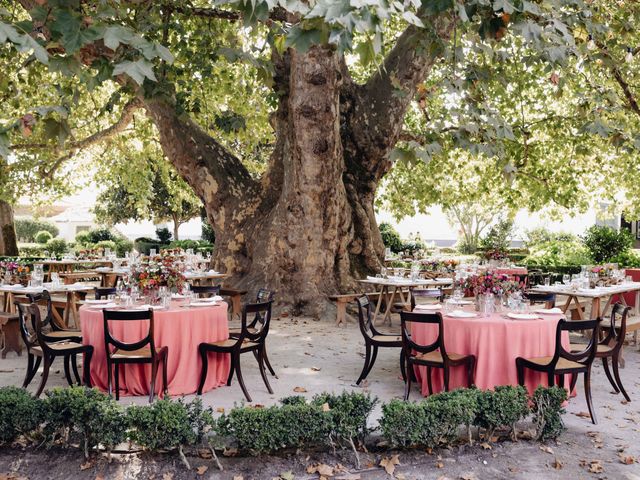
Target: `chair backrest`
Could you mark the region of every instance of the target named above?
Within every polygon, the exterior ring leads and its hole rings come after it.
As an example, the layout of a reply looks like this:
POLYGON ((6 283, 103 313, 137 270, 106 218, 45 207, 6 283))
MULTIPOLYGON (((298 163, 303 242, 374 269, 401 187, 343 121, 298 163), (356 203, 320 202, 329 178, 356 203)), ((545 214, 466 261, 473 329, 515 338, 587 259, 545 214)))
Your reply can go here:
POLYGON ((375 328, 372 323, 371 306, 370 300, 367 295, 362 295, 355 299, 358 306, 358 310, 359 326, 361 331, 363 335, 367 337, 371 337, 377 334, 375 328))
POLYGON ((256 303, 262 303, 270 301, 274 299, 274 293, 272 290, 264 288, 260 288, 257 293, 256 298, 256 303))
POLYGON ((47 341, 51 341, 45 337, 47 336, 43 331, 44 323, 42 319, 39 306, 35 303, 31 303, 30 305, 25 305, 27 310, 28 315, 31 317, 36 336, 37 342, 42 349, 45 354, 52 350, 48 347, 47 341))
POLYGON ((410 292, 411 310, 415 310, 416 304, 420 304, 427 300, 442 301, 443 297, 443 291, 438 288, 410 288, 410 292))
POLYGON ((245 338, 253 342, 260 343, 265 341, 269 330, 271 318, 273 301, 267 301, 267 302, 247 304, 243 305, 241 324, 241 333, 239 339, 241 343, 245 338), (254 331, 249 331, 247 324, 247 317, 250 315, 259 316, 261 319, 259 328, 254 331))
POLYGON ((199 296, 216 296, 220 294, 221 288, 219 284, 214 286, 191 286, 190 288, 193 293, 199 296))
POLYGON ((621 349, 625 339, 626 333, 627 317, 631 307, 625 306, 619 302, 618 302, 613 305, 610 320, 610 326, 604 339, 599 342, 602 345, 606 345, 610 347, 615 351, 621 349))
POLYGON ((20 332, 22 338, 28 350, 33 347, 38 346, 38 342, 35 324, 35 320, 32 315, 28 304, 17 302, 14 302, 18 313, 20 332))
POLYGON ((118 290, 114 287, 96 287, 95 290, 95 298, 96 300, 100 300, 104 298, 106 298, 110 295, 116 295, 117 291, 118 290))
POLYGON ((47 314, 43 322, 44 325, 51 325, 52 328, 56 327, 55 322, 53 318, 53 313, 52 300, 50 294, 47 290, 43 290, 43 292, 39 293, 30 293, 26 295, 30 302, 31 303, 39 304, 41 302, 45 302, 47 311, 47 314))
POLYGON ((105 309, 103 312, 103 320, 105 344, 105 349, 108 359, 112 353, 111 346, 126 351, 131 351, 139 349, 149 345, 151 352, 151 356, 155 358, 154 327, 154 317, 152 309, 144 310, 113 310, 105 309), (149 321, 149 327, 146 336, 137 342, 125 342, 114 337, 111 333, 109 326, 109 321, 149 321))
POLYGON ((401 323, 401 328, 403 349, 407 355, 411 355, 413 351, 421 353, 427 353, 439 350, 443 358, 446 359, 446 351, 444 343, 444 326, 442 316, 440 312, 430 313, 415 313, 400 311, 401 323), (433 324, 438 326, 438 334, 436 340, 429 344, 419 344, 414 341, 409 328, 409 323, 433 324))
POLYGON ((555 305, 556 297, 556 293, 546 293, 528 292, 524 295, 531 305, 536 304, 541 304, 543 303, 549 306, 549 308, 553 308, 555 305))
POLYGON ((560 357, 568 360, 576 362, 586 366, 590 365, 595 357, 599 335, 601 318, 593 320, 582 320, 578 321, 574 320, 569 321, 562 319, 559 322, 556 331, 556 341, 555 350, 552 362, 555 366, 560 357), (570 352, 565 349, 562 344, 562 336, 563 332, 583 332, 588 330, 590 339, 584 350, 577 352, 570 352))

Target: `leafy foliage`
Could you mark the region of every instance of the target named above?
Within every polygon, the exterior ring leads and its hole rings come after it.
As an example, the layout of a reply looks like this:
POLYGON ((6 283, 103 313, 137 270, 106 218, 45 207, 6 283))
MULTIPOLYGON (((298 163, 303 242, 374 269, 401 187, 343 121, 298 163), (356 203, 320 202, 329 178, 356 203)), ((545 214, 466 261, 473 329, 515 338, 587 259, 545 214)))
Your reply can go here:
POLYGON ((527 248, 531 248, 549 242, 576 242, 579 240, 577 236, 571 233, 565 232, 553 232, 544 227, 538 227, 525 231, 524 237, 524 243, 527 248))
POLYGON ((21 434, 27 434, 37 429, 42 421, 43 417, 43 413, 39 406, 38 400, 33 397, 24 389, 16 387, 4 387, 0 389, 0 444, 7 444, 12 442, 21 434))
POLYGON ((490 227, 486 235, 480 240, 480 246, 482 249, 494 251, 504 252, 509 248, 514 225, 512 220, 502 220, 490 227))
POLYGON ((541 440, 555 439, 561 434, 565 427, 561 415, 565 412, 563 405, 567 398, 567 392, 565 388, 555 386, 550 388, 538 387, 535 391, 532 400, 533 405, 532 408, 536 430, 536 439, 541 440))
POLYGON ((584 244, 589 251, 592 258, 595 262, 600 263, 608 261, 609 259, 618 255, 627 253, 633 243, 633 239, 631 233, 624 229, 618 231, 610 227, 594 225, 588 229, 582 237, 584 244))
POLYGON ((511 429, 514 425, 525 417, 529 412, 527 390, 521 386, 497 386, 493 391, 489 390, 478 392, 478 409, 474 424, 479 427, 486 429, 489 432, 488 437, 492 437, 492 432, 499 428, 505 427, 511 429))
POLYGON ((15 220, 15 225, 16 235, 20 241, 27 242, 35 242, 35 235, 41 231, 48 231, 52 237, 57 237, 59 234, 59 230, 57 226, 51 222, 31 219, 23 219, 19 218, 15 220))
POLYGON ((68 249, 67 243, 64 239, 60 238, 54 238, 49 240, 46 244, 46 248, 51 254, 59 256, 65 253, 68 249))
POLYGON ((45 244, 53 238, 50 232, 45 230, 42 231, 38 232, 37 232, 35 236, 35 241, 40 244, 45 244))
POLYGON ((311 403, 321 408, 325 405, 328 406, 332 425, 331 437, 340 441, 346 441, 350 439, 357 439, 364 440, 369 430, 367 426, 367 421, 373 409, 378 402, 377 398, 372 397, 368 394, 363 394, 355 392, 343 392, 338 395, 325 393, 314 396, 311 403))
POLYGON ((547 266, 551 267, 564 266, 577 266, 590 264, 592 260, 588 250, 581 242, 574 240, 570 241, 549 241, 538 244, 530 248, 530 253, 523 261, 524 264, 531 266, 547 266))
POLYGON ((384 223, 380 223, 379 228, 382 238, 385 247, 390 248, 393 253, 400 253, 403 248, 403 243, 401 239, 399 234, 391 224, 382 222, 384 223))
POLYGON ((172 235, 168 228, 164 227, 162 228, 157 228, 156 231, 156 235, 160 243, 169 243, 171 240, 172 235))

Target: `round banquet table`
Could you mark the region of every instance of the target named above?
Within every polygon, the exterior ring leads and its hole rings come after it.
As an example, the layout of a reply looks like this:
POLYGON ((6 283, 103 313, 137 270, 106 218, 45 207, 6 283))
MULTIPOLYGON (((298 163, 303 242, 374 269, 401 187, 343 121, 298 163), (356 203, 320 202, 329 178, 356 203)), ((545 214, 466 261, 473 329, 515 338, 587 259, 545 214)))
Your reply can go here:
MULTIPOLYGON (((540 315, 541 319, 531 320, 514 320, 504 317, 505 313, 495 313, 487 317, 459 318, 449 317, 443 314, 444 340, 446 351, 465 355, 472 354, 476 356, 475 385, 480 389, 492 389, 497 385, 518 385, 515 360, 518 356, 526 358, 552 356, 555 349, 556 326, 564 314, 540 315)), ((419 344, 430 344, 437 339, 438 325, 411 323, 409 327, 414 341, 419 344)), ((548 385, 546 375, 525 369, 525 386, 531 394, 539 384, 548 385)), ((466 386, 466 370, 463 366, 450 368, 450 390, 466 386)), ((442 369, 433 368, 432 373, 433 393, 444 391, 442 369)), ((425 366, 415 367, 417 380, 422 383, 422 395, 428 396, 428 386, 425 366)), ((569 350, 569 339, 568 332, 563 332, 562 343, 565 348, 569 350)))
MULTIPOLYGON (((168 310, 154 310, 154 339, 156 348, 168 346, 167 375, 169 395, 193 394, 197 391, 202 363, 197 349, 201 342, 215 342, 229 339, 226 303, 204 307, 181 307, 179 303, 174 302, 168 310)), ((84 305, 79 309, 83 343, 93 345, 94 351, 90 370, 92 385, 107 391, 107 370, 102 309, 84 305)), ((120 395, 149 395, 151 364, 128 364, 120 367, 120 395)), ((208 391, 226 383, 230 367, 230 359, 228 354, 209 353, 209 366, 207 379, 203 390, 208 391)), ((148 333, 148 321, 111 321, 109 326, 112 336, 121 341, 129 343, 141 340, 148 333)), ((161 367, 159 368, 156 383, 157 394, 162 395, 161 367)))

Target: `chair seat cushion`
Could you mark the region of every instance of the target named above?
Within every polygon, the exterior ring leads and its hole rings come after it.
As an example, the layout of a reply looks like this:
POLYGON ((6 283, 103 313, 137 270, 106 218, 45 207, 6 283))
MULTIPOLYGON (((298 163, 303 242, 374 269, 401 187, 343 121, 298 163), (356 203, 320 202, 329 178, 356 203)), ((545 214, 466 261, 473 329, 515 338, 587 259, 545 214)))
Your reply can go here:
MULTIPOLYGON (((597 347, 597 353, 602 354, 604 354, 612 351, 614 349, 611 346, 598 344, 597 347)), ((580 352, 584 351, 584 350, 587 345, 579 344, 572 344, 570 350, 572 352, 580 352)))
MULTIPOLYGON (((238 340, 233 338, 229 338, 229 339, 217 342, 210 342, 206 344, 214 347, 231 348, 237 344, 238 340)), ((242 348, 254 347, 258 345, 258 343, 246 340, 242 344, 242 348)))
MULTIPOLYGON (((563 358, 559 358, 556 367, 557 370, 571 369, 580 368, 584 368, 584 365, 580 363, 563 358)), ((553 358, 552 356, 547 356, 545 357, 538 357, 526 359, 526 361, 539 365, 546 365, 550 363, 553 358)))
MULTIPOLYGON (((419 354, 414 357, 418 360, 428 361, 435 363, 443 363, 443 359, 440 351, 435 351, 423 354, 419 354)), ((461 354, 448 352, 447 355, 450 360, 454 361, 458 361, 464 358, 466 356, 461 354)))
POLYGON ((43 334, 47 337, 54 338, 62 338, 77 337, 81 338, 83 334, 79 331, 63 330, 65 331, 51 331, 43 334))
MULTIPOLYGON (((66 350, 70 350, 84 347, 81 343, 69 341, 68 342, 62 341, 60 342, 55 342, 47 343, 47 347, 57 352, 62 352, 66 350)), ((42 352, 41 346, 34 346, 31 350, 35 351, 42 352)))
MULTIPOLYGON (((117 349, 111 354, 111 359, 140 359, 145 358, 150 359, 152 356, 150 347, 145 347, 130 351, 125 350, 117 349)), ((156 348, 156 354, 159 354, 160 350, 156 348)))
POLYGON ((400 342, 402 341, 402 337, 401 336, 389 335, 374 335, 371 339, 377 342, 386 343, 400 342))

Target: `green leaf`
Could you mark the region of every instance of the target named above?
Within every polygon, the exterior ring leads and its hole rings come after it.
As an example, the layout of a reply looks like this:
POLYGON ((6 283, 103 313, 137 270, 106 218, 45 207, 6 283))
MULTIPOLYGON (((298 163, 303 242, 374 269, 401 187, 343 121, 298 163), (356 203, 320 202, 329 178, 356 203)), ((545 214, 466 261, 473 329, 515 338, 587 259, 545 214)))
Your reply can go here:
POLYGON ((116 64, 114 67, 112 75, 115 76, 122 74, 126 74, 135 81, 139 85, 143 84, 145 77, 153 81, 157 81, 153 69, 153 64, 143 59, 135 61, 126 61, 116 64))
POLYGON ((297 26, 291 29, 285 43, 285 47, 292 47, 303 53, 309 50, 312 45, 320 43, 321 39, 321 31, 317 30, 303 30, 297 26))
POLYGON ((402 13, 402 18, 410 24, 423 28, 424 24, 421 19, 416 16, 413 12, 409 11, 406 11, 402 13))

